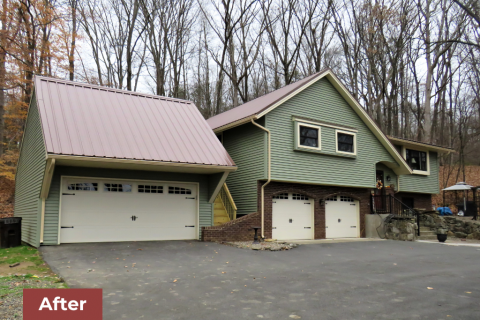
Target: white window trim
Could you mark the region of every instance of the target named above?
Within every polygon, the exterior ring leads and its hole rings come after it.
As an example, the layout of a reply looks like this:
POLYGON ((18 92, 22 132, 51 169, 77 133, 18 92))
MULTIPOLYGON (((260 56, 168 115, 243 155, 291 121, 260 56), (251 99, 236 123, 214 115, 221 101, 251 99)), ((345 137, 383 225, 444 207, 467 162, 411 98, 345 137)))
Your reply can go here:
POLYGON ((417 151, 424 152, 426 153, 427 171, 418 170, 414 170, 412 169, 413 174, 422 175, 430 175, 430 166, 429 151, 425 150, 423 150, 402 146, 402 156, 405 160, 405 162, 407 162, 406 155, 406 149, 417 151))
POLYGON ((357 155, 357 151, 356 134, 357 133, 349 131, 341 130, 335 130, 335 143, 336 153, 346 154, 351 155, 357 155), (352 135, 354 139, 353 138, 353 142, 354 152, 350 152, 340 151, 338 149, 338 133, 343 133, 345 134, 352 135))
POLYGON ((321 126, 317 125, 308 124, 303 122, 297 122, 297 128, 296 126, 297 134, 297 148, 302 148, 316 150, 321 150, 321 126), (313 128, 318 130, 318 147, 313 147, 305 146, 300 144, 300 126, 306 127, 313 128))

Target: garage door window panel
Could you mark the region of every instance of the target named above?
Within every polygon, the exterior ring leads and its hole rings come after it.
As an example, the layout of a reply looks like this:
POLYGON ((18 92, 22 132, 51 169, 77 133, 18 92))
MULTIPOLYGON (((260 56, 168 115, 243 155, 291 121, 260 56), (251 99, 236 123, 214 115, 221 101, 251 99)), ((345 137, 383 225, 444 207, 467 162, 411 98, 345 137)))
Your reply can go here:
POLYGON ((288 193, 281 193, 283 194, 279 194, 272 197, 273 199, 277 199, 280 200, 280 199, 284 200, 288 200, 288 193))
POLYGON ((292 199, 295 200, 309 200, 308 196, 301 194, 292 194, 292 199))
POLYGON ((163 193, 163 186, 153 185, 138 185, 138 189, 137 189, 139 193, 154 193, 156 194, 163 193))
POLYGON ((98 183, 86 182, 79 182, 75 183, 72 183, 68 184, 67 189, 70 191, 98 191, 98 183))
POLYGON ((132 192, 132 184, 120 183, 104 183, 104 191, 107 192, 132 192))
POLYGON ((192 194, 192 190, 190 189, 178 187, 175 187, 169 186, 169 194, 183 194, 190 195, 192 194))

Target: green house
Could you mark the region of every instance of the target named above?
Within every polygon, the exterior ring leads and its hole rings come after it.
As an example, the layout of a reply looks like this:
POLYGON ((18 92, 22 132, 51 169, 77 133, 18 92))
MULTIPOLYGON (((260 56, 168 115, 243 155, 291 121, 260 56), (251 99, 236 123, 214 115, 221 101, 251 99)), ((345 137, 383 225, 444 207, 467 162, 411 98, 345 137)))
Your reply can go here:
POLYGON ((438 171, 438 155, 452 150, 422 143, 402 139, 387 137, 348 91, 331 70, 325 70, 228 111, 206 120, 238 167, 237 171, 230 174, 226 181, 238 209, 239 216, 257 212, 261 212, 262 236, 266 238, 283 239, 313 239, 351 237, 363 237, 365 233, 365 215, 375 211, 388 210, 385 200, 398 202, 402 208, 418 208, 431 209, 431 195, 439 192, 438 171))

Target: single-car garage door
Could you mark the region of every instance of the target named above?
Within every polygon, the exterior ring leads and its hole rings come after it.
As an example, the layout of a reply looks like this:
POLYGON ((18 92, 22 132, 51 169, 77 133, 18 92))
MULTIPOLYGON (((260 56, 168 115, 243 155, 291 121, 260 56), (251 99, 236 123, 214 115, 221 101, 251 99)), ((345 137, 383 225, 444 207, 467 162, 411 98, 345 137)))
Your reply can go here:
POLYGON ((62 178, 60 225, 60 243, 126 241, 167 240, 197 239, 197 184, 168 182, 134 181, 76 178, 62 178))
POLYGON ((293 193, 283 193, 273 197, 272 210, 272 235, 273 239, 286 240, 313 239, 313 212, 314 202, 304 195, 293 193))
POLYGON ((326 238, 338 238, 359 237, 359 202, 350 197, 339 195, 341 196, 336 196, 325 199, 326 215, 326 238))

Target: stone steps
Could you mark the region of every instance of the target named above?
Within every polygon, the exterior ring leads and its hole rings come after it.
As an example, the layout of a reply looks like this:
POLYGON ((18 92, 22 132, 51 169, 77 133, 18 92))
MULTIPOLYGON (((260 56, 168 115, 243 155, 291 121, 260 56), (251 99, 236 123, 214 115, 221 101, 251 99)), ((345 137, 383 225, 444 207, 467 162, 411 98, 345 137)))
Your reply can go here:
POLYGON ((432 231, 430 227, 420 227, 420 232, 427 232, 432 231))

